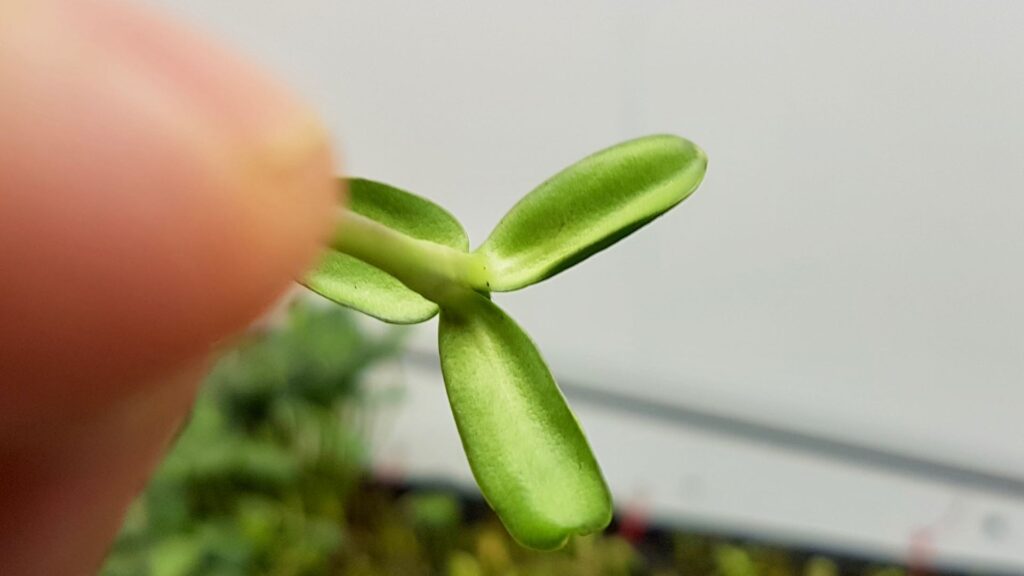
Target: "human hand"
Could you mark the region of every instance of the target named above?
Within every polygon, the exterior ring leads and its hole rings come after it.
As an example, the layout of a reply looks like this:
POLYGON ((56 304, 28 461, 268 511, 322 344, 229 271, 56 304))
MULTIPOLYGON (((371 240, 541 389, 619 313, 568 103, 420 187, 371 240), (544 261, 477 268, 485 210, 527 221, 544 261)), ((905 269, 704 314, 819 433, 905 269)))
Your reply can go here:
POLYGON ((264 311, 313 260, 331 230, 335 191, 329 144, 314 115, 278 85, 208 41, 141 8, 108 0, 0 0, 0 515, 0 571, 3 575, 95 573, 130 501, 141 488, 188 409, 212 350, 264 311))

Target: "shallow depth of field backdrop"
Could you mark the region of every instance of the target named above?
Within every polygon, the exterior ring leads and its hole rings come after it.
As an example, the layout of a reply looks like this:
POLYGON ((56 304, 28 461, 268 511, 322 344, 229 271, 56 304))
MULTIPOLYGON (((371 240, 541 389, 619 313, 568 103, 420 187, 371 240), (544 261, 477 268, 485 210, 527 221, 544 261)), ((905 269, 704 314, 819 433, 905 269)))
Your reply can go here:
MULTIPOLYGON (((347 170, 428 196, 455 212, 477 244, 514 201, 556 170, 603 146, 653 131, 678 133, 702 145, 711 157, 706 184, 681 208, 556 282, 498 297, 543 349, 586 429, 619 504, 669 524, 746 534, 786 543, 904 560, 922 554, 943 565, 1024 571, 1024 110, 1024 2, 676 2, 662 1, 479 2, 162 0, 156 2, 224 38, 282 76, 316 106, 340 141, 347 170)), ((425 478, 471 481, 445 401, 429 326, 417 334, 406 363, 410 394, 377 452, 377 469, 425 478)))

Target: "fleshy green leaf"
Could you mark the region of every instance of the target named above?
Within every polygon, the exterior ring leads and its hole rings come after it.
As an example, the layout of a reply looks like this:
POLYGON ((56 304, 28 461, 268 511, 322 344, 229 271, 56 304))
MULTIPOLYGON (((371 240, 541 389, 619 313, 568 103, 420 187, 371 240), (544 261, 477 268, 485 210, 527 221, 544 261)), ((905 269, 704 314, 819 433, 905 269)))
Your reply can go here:
POLYGON ((458 310, 446 308, 440 313, 439 342, 442 369, 450 402, 469 463, 482 492, 514 538, 523 545, 538 549, 553 549, 562 546, 571 535, 589 533, 605 528, 611 519, 611 499, 600 470, 577 421, 531 340, 510 318, 484 296, 473 293, 458 310))
POLYGON ((707 162, 704 152, 692 142, 676 136, 658 135, 632 140, 601 151, 567 168, 535 189, 512 208, 476 252, 486 258, 491 291, 510 291, 541 281, 581 261, 613 244, 657 217, 689 196, 703 180, 707 162))
MULTIPOLYGON (((345 254, 330 249, 322 258, 319 265, 302 281, 307 287, 336 302, 391 323, 407 324, 425 321, 438 313, 438 306, 407 287, 397 279, 382 270, 345 254)), ((445 210, 423 198, 387 185, 363 179, 348 179, 349 196, 348 209, 412 237, 437 243, 461 250, 468 250, 468 238, 458 221, 445 210)))

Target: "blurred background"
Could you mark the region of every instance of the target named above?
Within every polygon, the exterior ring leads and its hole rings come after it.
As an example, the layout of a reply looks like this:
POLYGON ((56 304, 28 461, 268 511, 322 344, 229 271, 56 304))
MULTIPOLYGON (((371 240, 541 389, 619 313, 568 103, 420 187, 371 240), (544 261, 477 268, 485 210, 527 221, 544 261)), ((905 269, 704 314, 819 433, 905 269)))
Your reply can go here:
MULTIPOLYGON (((565 2, 271 2, 151 0, 232 44, 285 79, 319 110, 337 139, 345 172, 390 183, 435 200, 458 216, 478 244, 515 200, 556 171, 599 148, 639 135, 670 131, 699 143, 711 157, 705 185, 678 210, 557 280, 497 298, 538 343, 586 430, 616 498, 620 519, 610 536, 575 544, 563 556, 584 575, 594 566, 700 575, 862 574, 892 563, 918 573, 1024 574, 1024 386, 1023 162, 1024 4, 1013 2, 670 2, 666 0, 565 2)), ((436 360, 434 323, 398 334, 312 308, 302 310, 306 322, 341 322, 349 341, 327 329, 308 355, 281 341, 318 337, 284 322, 285 335, 259 341, 211 379, 208 417, 192 448, 220 445, 221 455, 171 457, 135 510, 107 567, 128 566, 162 546, 180 546, 162 575, 189 574, 221 538, 270 553, 243 535, 268 530, 279 552, 318 559, 307 572, 263 569, 257 574, 358 573, 351 550, 364 550, 366 573, 418 573, 376 564, 371 547, 402 541, 432 560, 409 564, 445 574, 490 574, 539 560, 508 544, 481 507, 449 412, 436 360), (278 458, 208 440, 218 434, 276 447, 278 458), (150 503, 187 502, 164 525, 154 521, 150 503), (227 533, 200 540, 194 523, 212 521, 227 533), (275 533, 295 510, 305 511, 290 536, 275 533), (309 461, 296 461, 295 441, 313 447, 309 461), (197 461, 238 468, 196 472, 197 461), (249 482, 262 472, 280 477, 249 482)))

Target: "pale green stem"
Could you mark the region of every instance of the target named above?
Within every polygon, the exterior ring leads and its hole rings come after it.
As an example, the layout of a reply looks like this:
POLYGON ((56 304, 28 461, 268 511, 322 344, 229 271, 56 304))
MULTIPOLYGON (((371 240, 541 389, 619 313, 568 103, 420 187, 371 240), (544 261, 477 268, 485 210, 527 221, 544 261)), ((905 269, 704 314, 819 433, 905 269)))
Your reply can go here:
POLYGON ((342 209, 338 212, 336 231, 331 243, 332 248, 370 264, 390 274, 427 299, 442 305, 451 304, 467 295, 469 291, 490 292, 486 267, 481 257, 436 243, 414 238, 354 212, 342 209))

